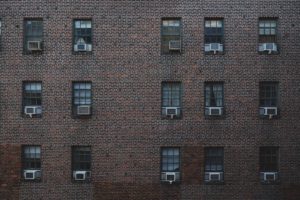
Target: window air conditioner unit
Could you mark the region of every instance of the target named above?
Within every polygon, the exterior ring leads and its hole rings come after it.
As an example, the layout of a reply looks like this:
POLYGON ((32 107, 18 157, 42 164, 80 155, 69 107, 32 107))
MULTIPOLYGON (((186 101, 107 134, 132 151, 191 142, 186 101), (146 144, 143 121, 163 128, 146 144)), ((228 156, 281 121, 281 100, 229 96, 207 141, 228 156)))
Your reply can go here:
POLYGON ((24 111, 25 114, 30 116, 31 118, 32 116, 33 115, 40 114, 42 113, 42 109, 41 106, 25 106, 24 111))
POLYGON ((90 179, 91 173, 90 171, 74 171, 73 174, 73 178, 76 180, 87 180, 89 177, 90 179))
POLYGON ((179 107, 168 107, 164 108, 166 109, 166 115, 171 117, 173 120, 173 117, 178 115, 180 113, 178 111, 179 107))
POLYGON ((75 44, 74 47, 74 51, 87 51, 87 44, 75 44))
POLYGON ((277 47, 276 43, 262 43, 261 45, 260 43, 259 50, 259 51, 263 52, 266 51, 270 54, 273 52, 277 52, 277 47))
POLYGON ((90 115, 91 113, 91 106, 89 105, 81 105, 77 107, 77 115, 90 115))
POLYGON ((169 182, 171 185, 174 181, 175 182, 179 180, 179 172, 163 172, 161 175, 161 180, 165 182, 169 182))
POLYGON ((41 171, 39 170, 24 170, 24 179, 27 180, 34 180, 41 177, 41 171))
POLYGON ((180 51, 181 49, 181 41, 179 40, 172 40, 170 41, 169 42, 169 50, 180 51))
POLYGON ((41 47, 41 41, 28 41, 27 44, 27 49, 30 51, 41 51, 42 50, 41 47))
POLYGON ((265 181, 276 181, 277 179, 277 172, 262 172, 264 182, 265 181))
POLYGON ((208 172, 208 177, 207 181, 221 181, 221 172, 208 172))
POLYGON ((206 114, 208 115, 212 115, 219 116, 223 114, 223 107, 206 107, 206 114))
POLYGON ((277 114, 277 107, 260 107, 260 115, 270 116, 270 119, 272 116, 276 116, 277 114))
POLYGON ((205 44, 205 51, 208 52, 214 52, 215 55, 216 53, 217 52, 223 52, 223 44, 219 43, 208 43, 210 44, 205 44))

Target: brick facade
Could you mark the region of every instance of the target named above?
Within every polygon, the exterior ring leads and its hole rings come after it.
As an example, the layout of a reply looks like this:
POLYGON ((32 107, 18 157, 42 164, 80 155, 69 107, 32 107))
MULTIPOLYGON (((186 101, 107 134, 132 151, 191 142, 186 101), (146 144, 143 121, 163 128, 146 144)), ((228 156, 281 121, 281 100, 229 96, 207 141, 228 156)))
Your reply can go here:
POLYGON ((199 0, 178 1, 174 0, 102 1, 87 0, 69 1, 32 1, 0 1, 1 36, 0 67, 0 199, 8 200, 21 199, 92 199, 113 200, 117 199, 142 200, 250 199, 300 199, 300 149, 299 145, 300 71, 299 19, 300 2, 295 0, 287 1, 282 0, 260 1, 217 0, 213 1, 199 0), (180 81, 182 85, 182 119, 161 119, 161 85, 162 81, 180 81), (259 179, 259 150, 261 146, 279 146, 279 162, 280 184, 262 185, 259 179), (181 182, 172 185, 160 182, 160 148, 173 146, 181 149, 181 182), (278 35, 279 55, 262 55, 258 53, 258 21, 259 17, 275 17, 278 21, 278 35), (204 183, 204 147, 224 147, 224 185, 211 185, 204 183), (260 81, 278 81, 280 117, 274 119, 263 119, 258 116, 260 81), (161 54, 161 18, 180 18, 182 25, 182 51, 178 54, 161 54), (25 118, 22 112, 22 81, 42 81, 42 118, 25 118), (219 81, 224 82, 224 96, 225 116, 220 118, 207 118, 204 114, 204 82, 219 81), (73 81, 92 81, 92 116, 87 118, 73 118, 72 113, 72 85, 73 81), (91 145, 91 183, 81 183, 72 180, 71 161, 71 149, 73 145, 91 145), (208 55, 204 53, 204 18, 224 18, 224 54, 208 55), (43 18, 44 33, 43 54, 23 54, 24 18, 43 18), (41 145, 41 181, 24 181, 21 177, 21 145, 41 145), (92 19, 93 51, 89 53, 72 53, 73 19, 92 19))

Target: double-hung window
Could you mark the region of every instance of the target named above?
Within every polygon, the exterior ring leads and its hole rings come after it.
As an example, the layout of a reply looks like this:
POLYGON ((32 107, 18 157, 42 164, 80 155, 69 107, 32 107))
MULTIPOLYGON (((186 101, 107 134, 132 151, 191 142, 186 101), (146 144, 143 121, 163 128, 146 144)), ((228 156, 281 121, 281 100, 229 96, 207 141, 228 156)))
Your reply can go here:
POLYGON ((259 89, 259 93, 260 103, 259 101, 260 109, 260 115, 263 116, 274 116, 278 115, 278 82, 260 82, 259 89))
POLYGON ((24 22, 25 31, 24 36, 24 52, 27 53, 31 53, 38 52, 42 51, 43 47, 43 20, 41 19, 26 19, 24 22))
POLYGON ((180 179, 180 148, 176 147, 163 147, 165 148, 161 148, 161 180, 164 181, 170 182, 179 181, 180 179))
POLYGON ((278 176, 279 166, 278 168, 279 162, 279 148, 277 147, 260 147, 260 180, 263 182, 271 182, 276 181, 280 178, 278 176))
POLYGON ((27 145, 22 147, 22 177, 26 180, 36 180, 41 178, 41 147, 39 146, 27 146, 27 145))
POLYGON ((204 32, 205 34, 204 38, 205 42, 205 52, 208 53, 214 53, 214 54, 218 53, 222 53, 224 48, 224 28, 223 19, 205 19, 205 28, 204 32))
POLYGON ((175 52, 180 52, 181 50, 181 20, 179 19, 164 19, 162 20, 161 35, 161 50, 163 54, 165 54, 175 52))
POLYGON ((263 18, 259 19, 259 52, 264 53, 273 54, 271 53, 276 53, 278 52, 277 35, 277 20, 275 19, 266 19, 263 18))
POLYGON ((222 182, 224 179, 224 151, 223 147, 208 147, 206 148, 205 149, 205 182, 222 182))
POLYGON ((72 109, 74 117, 75 116, 87 116, 91 115, 92 101, 92 83, 90 82, 74 82, 73 85, 73 104, 72 109))
POLYGON ((42 82, 23 82, 23 112, 26 116, 35 117, 41 117, 42 111, 42 82))
POLYGON ((221 82, 209 82, 205 83, 205 115, 214 115, 218 116, 223 115, 224 108, 223 87, 223 83, 221 82))
POLYGON ((73 179, 75 180, 82 181, 86 181, 90 180, 91 176, 91 147, 89 146, 73 146, 72 149, 72 165, 73 179))
POLYGON ((179 82, 162 82, 162 115, 163 117, 172 118, 177 118, 181 117, 181 89, 182 91, 181 83, 179 82))
POLYGON ((73 42, 74 48, 72 49, 76 52, 85 52, 92 51, 92 21, 89 19, 77 19, 79 20, 74 20, 74 31, 73 42))

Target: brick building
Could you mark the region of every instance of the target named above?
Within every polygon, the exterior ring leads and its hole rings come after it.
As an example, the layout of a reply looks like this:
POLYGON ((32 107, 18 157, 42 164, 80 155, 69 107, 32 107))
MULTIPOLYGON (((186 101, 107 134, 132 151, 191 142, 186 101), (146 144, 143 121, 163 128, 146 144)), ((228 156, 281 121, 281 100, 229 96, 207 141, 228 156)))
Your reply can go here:
POLYGON ((0 0, 0 194, 0 199, 94 199, 163 200, 234 199, 300 199, 300 148, 299 143, 300 81, 300 35, 300 2, 296 0, 245 1, 235 0, 190 0, 186 1, 164 0, 105 0, 101 1, 89 0, 8 1, 0 0))

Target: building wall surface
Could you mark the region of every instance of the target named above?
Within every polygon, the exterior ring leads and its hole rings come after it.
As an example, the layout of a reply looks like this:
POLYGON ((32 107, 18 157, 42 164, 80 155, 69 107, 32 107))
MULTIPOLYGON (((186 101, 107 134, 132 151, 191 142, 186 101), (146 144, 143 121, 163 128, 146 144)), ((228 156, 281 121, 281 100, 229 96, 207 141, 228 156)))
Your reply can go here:
POLYGON ((299 144, 300 122, 300 82, 300 42, 300 2, 296 0, 245 1, 235 0, 190 0, 186 1, 168 0, 105 0, 101 1, 89 0, 6 1, 0 0, 0 16, 2 23, 0 66, 0 200, 23 199, 92 199, 115 200, 119 199, 138 200, 163 200, 234 199, 300 199, 300 148, 299 144), (161 115, 161 81, 181 81, 183 88, 183 118, 176 120, 162 120, 161 115), (278 146, 280 150, 280 184, 264 185, 259 182, 259 150, 260 146, 278 146), (223 17, 225 27, 225 55, 204 55, 204 17, 223 17), (258 17, 278 17, 278 41, 280 49, 279 55, 261 55, 257 53, 258 37, 258 17), (165 17, 180 17, 182 22, 182 53, 174 55, 161 55, 161 20, 165 17), (93 115, 87 119, 73 118, 71 114, 72 81, 92 81, 93 115), (90 145, 92 150, 92 179, 90 183, 78 183, 71 180, 71 149, 72 145, 90 145), (259 81, 279 81, 279 119, 261 119, 258 115, 259 81), (164 184, 160 182, 160 148, 170 146, 181 147, 181 182, 177 184, 164 184), (208 120, 204 115, 204 81, 224 81, 225 118, 208 120), (224 185, 208 185, 204 183, 204 147, 224 146, 224 185), (21 180, 21 145, 42 145, 42 178, 40 182, 30 182, 21 180), (44 28, 44 52, 40 55, 23 55, 23 24, 24 18, 43 18, 44 28), (43 114, 42 118, 26 118, 22 116, 22 81, 42 81, 43 89, 42 96, 43 114), (93 25, 93 50, 91 54, 72 54, 72 21, 77 18, 91 18, 93 25))

